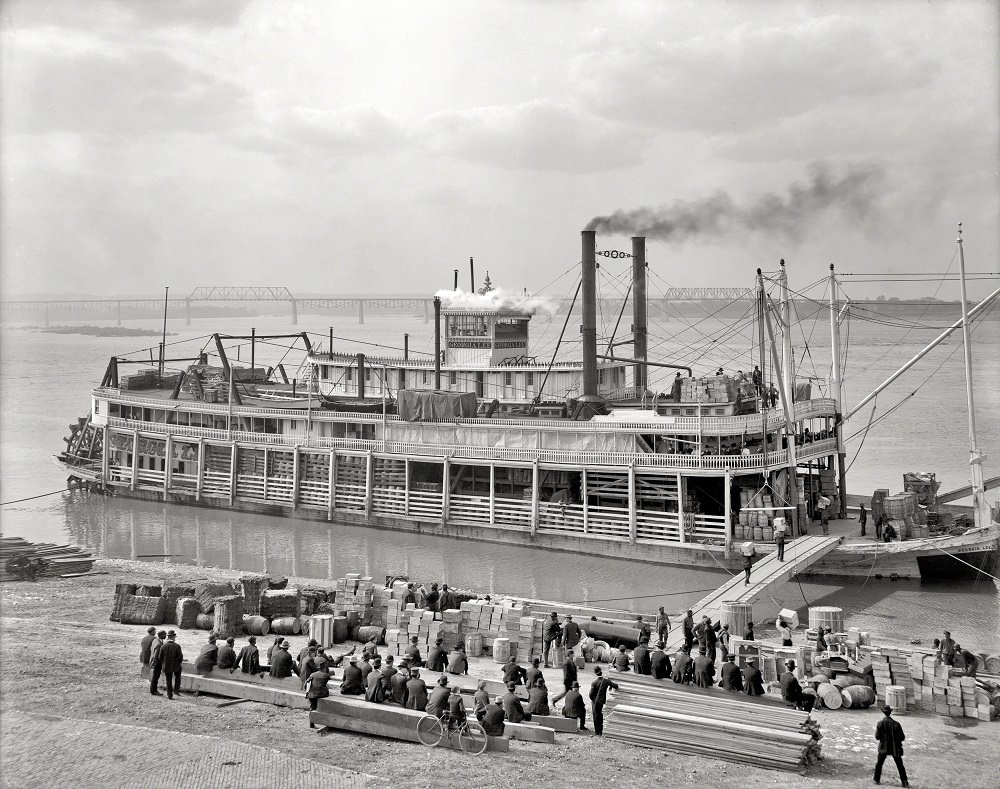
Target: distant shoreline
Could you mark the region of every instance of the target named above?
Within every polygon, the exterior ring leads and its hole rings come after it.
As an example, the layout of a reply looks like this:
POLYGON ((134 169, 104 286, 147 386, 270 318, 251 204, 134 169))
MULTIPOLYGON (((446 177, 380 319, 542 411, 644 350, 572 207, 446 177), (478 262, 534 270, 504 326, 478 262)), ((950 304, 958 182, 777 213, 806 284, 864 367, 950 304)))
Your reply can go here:
MULTIPOLYGON (((57 326, 39 329, 40 332, 58 334, 76 334, 103 337, 161 336, 161 331, 153 329, 134 328, 118 326, 106 326, 84 325, 82 326, 57 326)), ((172 336, 172 332, 167 333, 172 336)))

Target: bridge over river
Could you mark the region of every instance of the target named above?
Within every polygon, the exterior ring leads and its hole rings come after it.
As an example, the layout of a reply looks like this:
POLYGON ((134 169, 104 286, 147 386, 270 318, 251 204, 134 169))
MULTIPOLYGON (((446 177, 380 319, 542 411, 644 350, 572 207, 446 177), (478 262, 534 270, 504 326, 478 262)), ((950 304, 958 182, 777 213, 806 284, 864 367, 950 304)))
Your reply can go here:
MULTIPOLYGON (((166 299, 167 316, 174 319, 182 318, 190 325, 193 305, 262 306, 277 303, 288 305, 292 325, 297 324, 299 312, 326 314, 330 313, 356 315, 359 323, 364 323, 366 311, 387 314, 421 315, 426 323, 433 314, 433 299, 424 296, 404 295, 316 295, 294 296, 286 286, 203 286, 194 288, 186 297, 166 299)), ((105 299, 73 298, 0 301, 0 322, 42 320, 47 327, 54 319, 73 320, 88 319, 116 321, 118 325, 129 319, 147 319, 163 315, 165 299, 156 297, 123 297, 105 299)), ((650 299, 650 307, 675 302, 716 301, 736 301, 752 298, 752 291, 741 288, 710 287, 706 288, 670 288, 659 299, 650 299)), ((618 308, 620 299, 601 299, 601 307, 610 312, 618 308)), ((551 299, 562 309, 568 308, 572 299, 551 299)))

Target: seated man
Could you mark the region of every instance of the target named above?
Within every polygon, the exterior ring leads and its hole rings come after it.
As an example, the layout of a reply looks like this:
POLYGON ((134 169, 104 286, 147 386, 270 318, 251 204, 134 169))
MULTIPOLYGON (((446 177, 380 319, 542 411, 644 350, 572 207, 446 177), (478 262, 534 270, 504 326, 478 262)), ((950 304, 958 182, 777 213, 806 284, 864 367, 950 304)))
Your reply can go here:
POLYGON ((457 685, 452 687, 452 691, 448 701, 448 716, 449 720, 448 725, 448 729, 459 729, 466 722, 467 718, 466 710, 464 701, 462 697, 460 688, 457 685))
POLYGON ((492 704, 487 705, 482 722, 483 729, 488 736, 503 737, 505 728, 504 722, 505 716, 503 706, 503 700, 497 696, 492 704))

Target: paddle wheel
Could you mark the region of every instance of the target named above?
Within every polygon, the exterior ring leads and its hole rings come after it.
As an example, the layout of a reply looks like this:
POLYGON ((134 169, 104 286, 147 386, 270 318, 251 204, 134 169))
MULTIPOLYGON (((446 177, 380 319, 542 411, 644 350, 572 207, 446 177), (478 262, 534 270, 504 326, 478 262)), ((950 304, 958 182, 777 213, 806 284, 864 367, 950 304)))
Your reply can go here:
POLYGON ((68 447, 60 454, 60 459, 70 465, 79 466, 100 464, 103 451, 103 431, 91 423, 91 418, 89 414, 87 416, 78 418, 76 424, 69 424, 70 435, 63 438, 68 447))

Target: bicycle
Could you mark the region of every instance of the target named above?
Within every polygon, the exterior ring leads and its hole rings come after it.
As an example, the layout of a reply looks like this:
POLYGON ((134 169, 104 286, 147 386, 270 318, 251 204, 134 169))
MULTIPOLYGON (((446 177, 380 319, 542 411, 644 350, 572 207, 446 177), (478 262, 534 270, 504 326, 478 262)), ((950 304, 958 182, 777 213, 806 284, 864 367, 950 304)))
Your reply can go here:
POLYGON ((447 735, 449 742, 453 742, 453 737, 457 734, 459 747, 463 752, 473 755, 479 755, 485 752, 488 743, 488 739, 484 729, 478 722, 466 720, 455 729, 449 714, 445 713, 441 718, 431 714, 426 714, 417 721, 417 736, 422 745, 435 748, 447 735))

